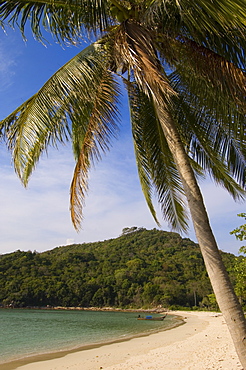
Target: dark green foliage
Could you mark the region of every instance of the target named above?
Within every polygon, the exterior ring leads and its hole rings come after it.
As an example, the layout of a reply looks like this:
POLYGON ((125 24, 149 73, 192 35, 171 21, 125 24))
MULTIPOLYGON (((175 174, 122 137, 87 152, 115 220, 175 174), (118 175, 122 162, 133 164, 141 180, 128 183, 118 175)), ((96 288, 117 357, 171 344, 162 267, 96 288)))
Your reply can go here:
MULTIPOLYGON (((137 229, 124 234, 117 238, 99 242, 59 247, 43 253, 17 251, 13 253, 0 256, 0 304, 5 305, 12 304, 17 307, 34 306, 75 306, 88 307, 92 306, 137 307, 148 307, 160 305, 166 307, 177 305, 189 307, 202 305, 201 303, 212 291, 198 246, 189 239, 183 239, 176 233, 155 230, 137 229)), ((226 266, 232 273, 236 257, 230 254, 223 254, 226 266)), ((236 277, 232 276, 233 283, 236 277)))

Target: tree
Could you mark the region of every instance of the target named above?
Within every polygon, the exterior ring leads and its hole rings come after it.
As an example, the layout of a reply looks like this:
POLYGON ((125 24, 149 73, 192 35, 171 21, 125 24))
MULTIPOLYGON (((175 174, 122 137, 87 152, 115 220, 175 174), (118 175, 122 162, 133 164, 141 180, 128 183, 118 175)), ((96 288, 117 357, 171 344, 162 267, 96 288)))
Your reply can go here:
POLYGON ((87 189, 88 173, 92 162, 101 158, 101 153, 109 148, 110 140, 117 130, 118 104, 120 97, 120 77, 126 88, 129 98, 134 145, 140 180, 147 203, 154 218, 158 222, 152 200, 152 194, 155 189, 164 216, 176 231, 187 230, 186 199, 201 250, 217 301, 226 321, 242 364, 246 369, 246 325, 243 313, 228 277, 210 226, 197 178, 208 173, 231 193, 235 199, 245 197, 245 87, 246 77, 244 69, 246 39, 245 34, 246 5, 245 0, 172 0, 168 1, 160 0, 86 0, 70 1, 44 0, 32 1, 0 1, 0 19, 3 26, 7 21, 13 26, 18 25, 23 33, 29 20, 35 37, 42 41, 44 29, 48 30, 60 42, 75 42, 87 35, 92 35, 97 40, 81 52, 63 67, 32 97, 1 122, 1 135, 12 151, 15 170, 25 185, 42 152, 51 144, 72 140, 76 163, 71 189, 71 214, 74 225, 79 230, 82 218, 82 210, 87 189))
MULTIPOLYGON (((246 224, 242 224, 244 225, 241 225, 237 228, 230 232, 230 234, 235 235, 236 239, 240 240, 241 241, 246 240, 246 224)), ((243 217, 246 221, 246 213, 241 213, 236 216, 243 217)), ((241 252, 245 252, 245 247, 242 247, 240 248, 241 252), (241 249, 242 248, 244 249, 241 249)))
MULTIPOLYGON (((246 300, 246 259, 241 256, 240 256, 236 258, 236 262, 234 267, 234 271, 236 275, 236 282, 235 291, 237 295, 238 295, 241 302, 243 305, 243 300, 246 300)), ((241 225, 229 233, 234 234, 237 240, 243 241, 246 240, 246 224, 241 225)), ((246 246, 242 246, 239 250, 239 253, 246 253, 246 246)), ((246 220, 246 213, 241 213, 237 216, 242 217, 246 220)))

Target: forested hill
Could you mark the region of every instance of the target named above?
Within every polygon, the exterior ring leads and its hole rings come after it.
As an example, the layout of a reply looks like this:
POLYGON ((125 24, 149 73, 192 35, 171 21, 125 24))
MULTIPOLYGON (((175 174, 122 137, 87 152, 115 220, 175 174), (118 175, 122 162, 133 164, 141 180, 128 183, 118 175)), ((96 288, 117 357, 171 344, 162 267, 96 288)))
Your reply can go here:
MULTIPOLYGON (((121 237, 100 242, 69 245, 60 247, 42 253, 17 251, 13 253, 0 256, 0 305, 12 305, 16 307, 37 306, 79 306, 84 307, 97 306, 132 307, 136 308, 158 306, 169 307, 174 305, 189 306, 209 305, 214 304, 210 298, 212 291, 198 246, 188 238, 183 239, 176 233, 132 227, 123 229, 121 237)), ((235 255, 223 253, 223 258, 228 269, 233 270, 235 255)))

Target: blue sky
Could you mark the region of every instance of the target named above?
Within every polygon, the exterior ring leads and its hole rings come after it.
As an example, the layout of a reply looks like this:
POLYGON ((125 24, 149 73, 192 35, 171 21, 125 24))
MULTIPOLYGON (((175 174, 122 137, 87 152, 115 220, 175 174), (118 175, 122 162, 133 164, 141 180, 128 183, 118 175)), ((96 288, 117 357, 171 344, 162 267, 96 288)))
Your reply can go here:
MULTIPOLYGON (((158 228, 149 212, 140 188, 134 157, 127 104, 125 97, 122 101, 122 116, 121 131, 118 139, 114 140, 112 150, 108 153, 103 158, 90 173, 89 191, 84 212, 84 220, 79 234, 74 230, 70 219, 69 208, 69 189, 74 167, 74 162, 70 148, 63 146, 57 150, 51 149, 47 157, 43 156, 31 178, 27 189, 23 188, 13 169, 10 154, 4 145, 0 145, 0 174, 1 178, 0 187, 1 210, 0 217, 0 253, 8 253, 17 250, 36 250, 40 252, 62 245, 103 240, 119 236, 123 228, 133 226, 144 227, 148 229, 158 228)), ((0 120, 8 114, 37 91, 48 78, 69 59, 79 52, 80 48, 72 47, 62 48, 54 43, 45 47, 36 41, 29 35, 26 44, 22 39, 18 30, 14 31, 7 29, 7 35, 0 30, 0 120)), ((220 249, 236 254, 242 244, 228 233, 242 223, 243 219, 237 217, 237 213, 245 212, 245 204, 235 203, 223 189, 214 185, 209 181, 203 181, 201 186, 212 227, 220 249)), ((163 230, 171 231, 158 212, 163 230)), ((186 237, 196 241, 192 225, 190 231, 186 237)))

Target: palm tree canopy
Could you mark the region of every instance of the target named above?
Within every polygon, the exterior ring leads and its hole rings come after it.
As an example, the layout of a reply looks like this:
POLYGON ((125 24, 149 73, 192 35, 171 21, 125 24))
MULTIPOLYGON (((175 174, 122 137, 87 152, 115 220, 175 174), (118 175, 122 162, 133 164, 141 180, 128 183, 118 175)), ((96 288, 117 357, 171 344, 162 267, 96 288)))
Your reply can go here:
POLYGON ((246 0, 133 0, 129 1, 107 0, 45 0, 31 1, 19 0, 15 1, 0 1, 0 20, 2 27, 19 27, 24 36, 26 27, 30 24, 34 37, 45 43, 45 32, 49 32, 59 43, 77 43, 86 38, 93 38, 94 42, 56 72, 38 92, 1 122, 0 131, 1 137, 12 151, 16 171, 25 185, 42 152, 58 142, 72 141, 76 164, 71 189, 71 212, 74 225, 78 230, 82 217, 82 207, 87 189, 88 172, 92 162, 101 158, 101 153, 109 149, 111 137, 117 135, 119 116, 119 103, 121 90, 125 85, 129 98, 134 145, 140 180, 147 203, 154 218, 158 223, 152 201, 153 191, 157 194, 164 216, 173 228, 179 231, 187 229, 187 216, 181 179, 173 157, 168 147, 156 110, 156 102, 163 105, 164 119, 174 121, 192 166, 197 176, 203 176, 207 172, 236 198, 244 197, 245 186, 246 124, 245 118, 246 98, 245 52, 246 48, 246 0))

